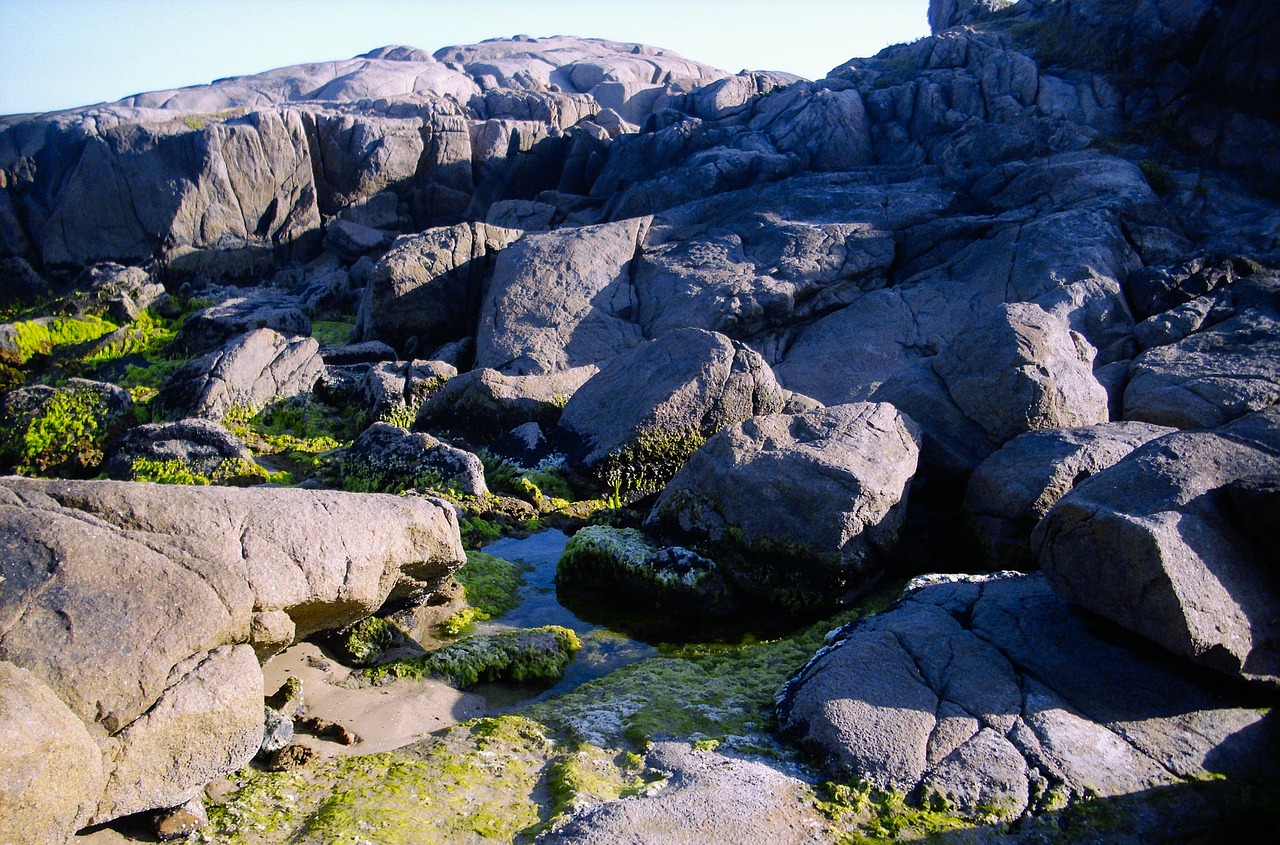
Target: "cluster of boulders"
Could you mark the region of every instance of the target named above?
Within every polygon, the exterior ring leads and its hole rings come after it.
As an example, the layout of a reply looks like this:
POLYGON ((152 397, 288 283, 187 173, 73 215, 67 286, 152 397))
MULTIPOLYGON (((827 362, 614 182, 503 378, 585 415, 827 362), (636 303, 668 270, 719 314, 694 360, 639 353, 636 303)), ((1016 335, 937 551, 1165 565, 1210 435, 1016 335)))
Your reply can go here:
MULTIPOLYGON (((726 74, 650 47, 570 38, 501 40, 429 54, 405 47, 0 124, 0 291, 28 304, 70 282, 84 312, 130 321, 174 291, 210 300, 186 319, 169 349, 188 358, 151 404, 166 420, 131 428, 129 395, 101 381, 13 389, 0 407, 8 431, 27 432, 50 402, 102 405, 82 446, 23 471, 133 479, 148 460, 227 480, 251 456, 218 422, 285 398, 312 394, 383 417, 341 454, 341 471, 365 489, 438 488, 481 499, 489 492, 479 457, 438 439, 450 433, 529 469, 554 454, 581 490, 635 507, 634 529, 591 528, 565 558, 565 582, 637 597, 672 612, 817 614, 854 601, 880 579, 917 567, 1024 571, 917 584, 894 610, 843 630, 780 694, 779 725, 841 775, 1007 822, 1084 796, 1126 794, 1212 773, 1247 774, 1268 763, 1272 730, 1258 709, 1280 685, 1280 412, 1280 212, 1275 64, 1264 51, 1280 20, 1260 4, 932 0, 933 36, 843 66, 818 83, 776 73, 726 74), (349 343, 321 347, 314 325, 355 311, 349 343), (1250 96, 1220 93, 1222 80, 1241 81, 1250 96)), ((431 594, 463 559, 453 510, 423 497, 5 479, 0 645, 5 720, 23 727, 8 750, 26 786, 0 795, 8 830, 70 831, 130 812, 179 805, 259 749, 262 727, 260 659, 300 637, 350 624, 396 597, 431 594), (72 770, 84 783, 52 790, 55 772, 72 770)), ((0 365, 23 366, 18 328, 1 326, 0 365)))

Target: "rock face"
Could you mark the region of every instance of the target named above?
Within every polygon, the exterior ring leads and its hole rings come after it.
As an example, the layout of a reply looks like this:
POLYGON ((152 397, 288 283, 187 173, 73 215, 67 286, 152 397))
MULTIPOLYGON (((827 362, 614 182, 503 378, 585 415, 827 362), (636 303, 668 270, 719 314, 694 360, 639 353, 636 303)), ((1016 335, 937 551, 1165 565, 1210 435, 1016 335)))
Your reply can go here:
POLYGON ((778 714, 781 730, 823 758, 829 771, 897 792, 925 798, 937 794, 964 815, 1012 820, 1084 795, 1109 796, 1136 792, 1211 773, 1230 775, 1265 772, 1274 765, 1275 730, 1239 691, 1217 692, 1180 661, 1148 649, 1128 647, 1070 612, 1038 575, 920 579, 894 608, 834 632, 831 642, 779 694, 778 714))
MULTIPOLYGON (((47 821, 20 840, 150 809, 177 806, 200 791, 206 782, 240 768, 257 750, 262 738, 262 679, 252 642, 253 632, 273 627, 256 623, 281 616, 290 629, 281 646, 313 632, 341 627, 375 610, 406 580, 419 590, 436 588, 464 561, 453 510, 426 500, 310 491, 161 486, 135 483, 41 481, 9 478, 0 483, 0 527, 6 551, 0 594, 0 659, 17 666, 12 705, 3 707, 6 737, 30 719, 29 707, 54 696, 63 703, 40 714, 43 730, 58 732, 47 746, 67 760, 83 758, 83 763, 61 772, 55 794, 22 795, 20 804, 47 821), (82 793, 66 792, 68 771, 81 779, 82 793)), ((42 784, 39 766, 23 768, 34 789, 42 784)), ((6 743, 6 753, 22 755, 22 743, 6 743)))
POLYGON ((758 353, 719 334, 695 329, 674 331, 618 357, 580 388, 564 407, 555 438, 573 469, 606 484, 634 490, 652 489, 670 477, 702 442, 722 428, 758 414, 780 411, 785 400, 771 370, 758 353))
POLYGON ((723 565, 735 587, 794 610, 832 606, 859 593, 883 571, 883 555, 893 544, 904 513, 911 478, 916 472, 920 429, 890 405, 867 403, 832 407, 798 415, 757 416, 719 432, 699 449, 664 489, 645 525, 706 549, 723 565))
POLYGON ((1075 488, 1058 502, 1035 532, 1041 566, 1056 591, 1067 599, 1155 642, 1174 653, 1226 673, 1273 687, 1280 685, 1280 585, 1274 565, 1276 526, 1267 515, 1275 510, 1275 488, 1280 479, 1280 412, 1273 408, 1211 432, 1181 432, 1158 438, 1075 488))
POLYGON ((962 505, 990 568, 1028 570, 1038 566, 1038 559, 1030 545, 1030 535, 1036 524, 1058 500, 1080 482, 1117 462, 1136 448, 1175 429, 1140 423, 1119 422, 1087 427, 1036 431, 1016 437, 978 466, 971 476, 962 505))
POLYGON ((235 406, 257 409, 273 401, 310 391, 322 375, 324 365, 319 353, 319 344, 312 338, 287 338, 270 329, 254 330, 230 342, 220 349, 191 361, 174 374, 162 389, 158 401, 171 415, 181 417, 199 417, 220 420, 235 406))

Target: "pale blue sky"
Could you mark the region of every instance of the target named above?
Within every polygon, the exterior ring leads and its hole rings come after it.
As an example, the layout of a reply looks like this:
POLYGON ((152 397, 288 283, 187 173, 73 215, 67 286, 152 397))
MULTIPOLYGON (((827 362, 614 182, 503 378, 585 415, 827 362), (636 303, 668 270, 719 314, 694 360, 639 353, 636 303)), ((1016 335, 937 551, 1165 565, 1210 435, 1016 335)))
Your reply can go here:
POLYGON ((647 43, 734 72, 745 68, 783 70, 816 79, 850 58, 873 55, 885 46, 927 35, 927 0, 335 0, 0 0, 0 114, 53 110, 113 100, 136 93, 191 85, 303 62, 344 59, 387 44, 405 44, 432 52, 445 46, 519 34, 538 36, 563 34, 647 43))

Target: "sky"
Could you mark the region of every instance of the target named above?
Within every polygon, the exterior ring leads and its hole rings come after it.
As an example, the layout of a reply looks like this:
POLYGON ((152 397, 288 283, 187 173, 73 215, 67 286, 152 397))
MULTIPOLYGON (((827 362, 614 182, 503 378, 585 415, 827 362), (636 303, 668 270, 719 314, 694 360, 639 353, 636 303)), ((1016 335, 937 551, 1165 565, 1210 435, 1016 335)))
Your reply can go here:
POLYGON ((393 43, 434 51, 442 47, 519 34, 535 36, 574 35, 650 44, 726 70, 781 70, 816 79, 851 58, 871 56, 887 45, 927 36, 927 0, 0 0, 0 114, 48 111, 115 100, 140 92, 175 88, 307 62, 345 59, 393 43))

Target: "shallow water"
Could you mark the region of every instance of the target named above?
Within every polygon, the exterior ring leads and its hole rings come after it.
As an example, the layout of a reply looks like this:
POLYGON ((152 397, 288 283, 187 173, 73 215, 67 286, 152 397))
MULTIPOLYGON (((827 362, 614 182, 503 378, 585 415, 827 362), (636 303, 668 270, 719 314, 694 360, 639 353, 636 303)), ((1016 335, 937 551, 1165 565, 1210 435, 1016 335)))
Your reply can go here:
POLYGON ((569 538, 562 531, 551 529, 523 539, 509 538, 499 540, 485 547, 486 553, 531 567, 525 574, 525 582, 519 593, 520 605, 501 618, 475 624, 475 633, 480 634, 523 628, 557 625, 573 630, 581 639, 583 646, 568 667, 562 680, 547 688, 535 688, 525 685, 493 683, 479 685, 470 690, 485 697, 490 710, 494 712, 560 695, 596 678, 602 677, 622 667, 658 654, 657 648, 600 625, 584 620, 560 603, 555 582, 556 566, 569 538))

